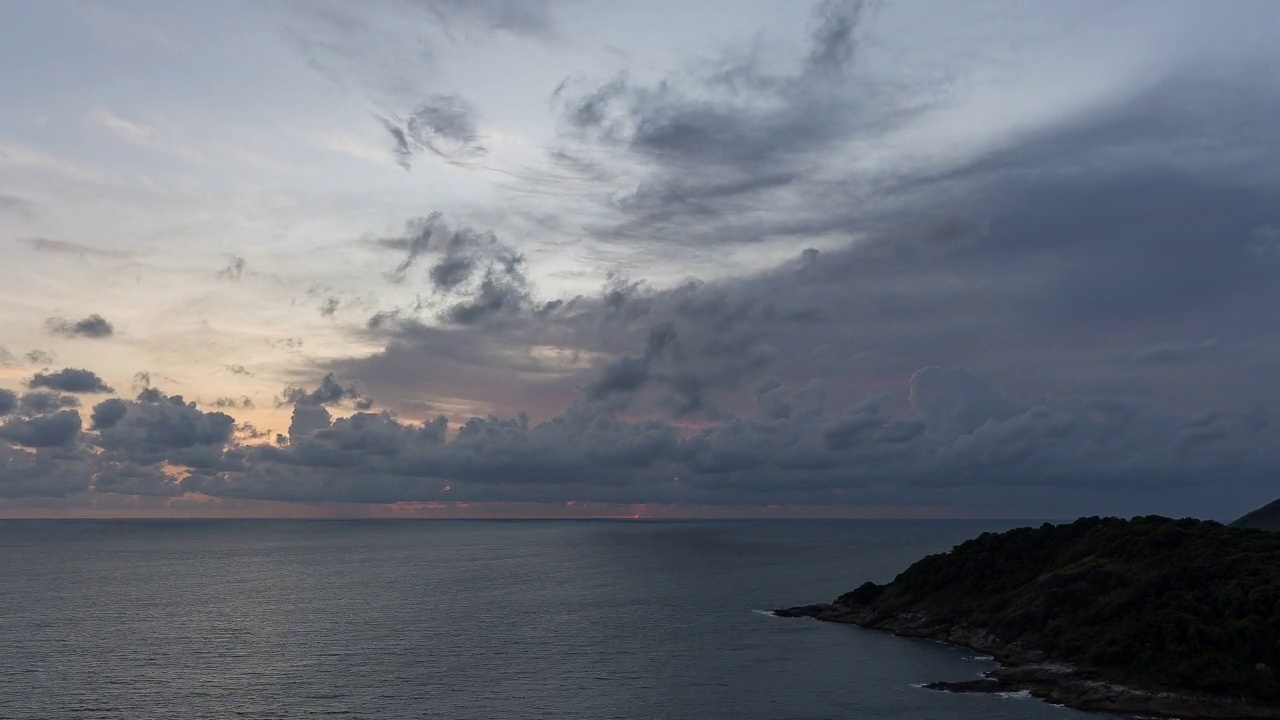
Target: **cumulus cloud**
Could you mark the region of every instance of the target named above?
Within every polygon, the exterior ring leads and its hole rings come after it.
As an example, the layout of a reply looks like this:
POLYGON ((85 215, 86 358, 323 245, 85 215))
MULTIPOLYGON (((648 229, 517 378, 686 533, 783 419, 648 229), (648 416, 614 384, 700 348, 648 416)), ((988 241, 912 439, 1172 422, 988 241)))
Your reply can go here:
POLYGON ((324 376, 317 387, 311 390, 292 385, 285 388, 281 395, 280 405, 291 404, 298 406, 320 406, 337 404, 348 400, 357 407, 367 410, 372 401, 361 394, 354 384, 341 385, 332 372, 324 376))
POLYGON ((146 497, 169 497, 181 494, 184 490, 172 477, 156 467, 137 464, 129 461, 117 462, 112 461, 103 463, 93 477, 93 489, 99 493, 110 493, 146 497))
POLYGON ((186 402, 182 396, 170 396, 154 389, 141 393, 136 401, 126 401, 125 411, 121 417, 114 417, 119 411, 117 405, 105 410, 112 422, 99 430, 97 443, 111 453, 126 454, 133 459, 151 462, 170 460, 177 462, 197 462, 209 457, 221 457, 221 449, 232 439, 233 417, 221 412, 203 412, 192 402, 186 402), (198 452, 203 447, 212 447, 216 452, 205 454, 198 452))
POLYGON ((79 435, 81 428, 81 418, 76 410, 62 410, 53 413, 26 418, 22 417, 12 418, 0 426, 0 438, 29 448, 44 448, 69 445, 79 435))
MULTIPOLYGON (((13 448, 7 443, 0 442, 0 497, 13 499, 28 498, 63 498, 83 492, 88 489, 90 477, 79 457, 68 457, 56 448, 45 448, 33 451, 28 448, 13 448)), ((0 425, 0 437, 5 433, 0 425)))
POLYGON ((86 369, 67 368, 51 373, 37 373, 26 383, 29 388, 46 388, 63 392, 74 393, 109 393, 114 391, 95 373, 86 369))
POLYGON ((963 369, 920 368, 905 388, 833 408, 829 389, 818 383, 792 389, 773 379, 758 386, 754 409, 703 427, 688 427, 661 420, 626 419, 610 411, 579 405, 538 424, 524 416, 472 418, 452 428, 443 416, 423 422, 406 422, 387 412, 363 412, 334 418, 322 402, 350 394, 323 382, 310 400, 296 404, 287 442, 280 446, 238 444, 233 418, 151 389, 134 401, 113 398, 94 407, 92 431, 83 433, 76 410, 51 410, 35 417, 13 417, 0 427, 0 438, 34 450, 33 461, 57 464, 61 472, 45 472, 46 483, 4 488, 6 495, 59 495, 71 467, 93 478, 97 491, 162 496, 191 491, 229 498, 359 502, 434 501, 566 501, 704 503, 908 503, 921 498, 979 501, 1033 488, 1038 495, 1068 497, 1082 486, 1132 501, 1153 488, 1198 488, 1228 474, 1237 486, 1263 485, 1280 468, 1266 449, 1280 439, 1262 408, 1181 419, 1138 406, 1109 402, 1017 401, 963 369), (181 482, 161 469, 168 464, 192 469, 181 482))
POLYGON ((54 392, 29 392, 22 395, 18 402, 18 409, 20 414, 26 417, 30 417, 68 408, 80 407, 80 400, 72 395, 65 395, 54 392))
POLYGON ((307 437, 318 431, 328 429, 332 420, 330 413, 321 405, 296 404, 293 409, 288 434, 289 441, 296 441, 307 437))
POLYGON ((69 337, 102 338, 109 337, 114 334, 114 328, 112 324, 101 316, 95 313, 85 318, 73 321, 57 317, 48 318, 45 324, 47 331, 51 334, 69 337))
POLYGON ((255 408, 255 404, 251 398, 247 396, 242 396, 238 398, 232 397, 220 397, 211 402, 211 406, 223 409, 234 409, 238 408, 247 409, 255 408))
POLYGON ((120 398, 110 398, 94 406, 91 415, 92 429, 100 430, 112 427, 124 417, 128 410, 129 404, 120 398))
MULTIPOLYGON (((586 499, 615 502, 841 502, 950 493, 961 487, 971 492, 1017 486, 1055 494, 1083 485, 1123 492, 1163 485, 1195 485, 1210 482, 1211 473, 1238 465, 1209 447, 1220 442, 1235 450, 1266 437, 1244 419, 1225 415, 1212 421, 1233 430, 1222 437, 1190 444, 1183 438, 1198 425, 1147 413, 1139 408, 1100 407, 1046 401, 1012 406, 977 405, 997 412, 968 433, 942 417, 936 420, 910 414, 904 398, 873 400, 831 414, 823 407, 821 393, 789 392, 780 386, 765 392, 789 395, 775 399, 791 409, 778 413, 779 402, 763 403, 755 414, 692 433, 661 421, 629 421, 576 408, 537 425, 524 418, 474 418, 459 426, 451 439, 444 418, 418 423, 401 422, 388 413, 360 413, 333 420, 322 407, 299 408, 288 446, 248 448, 243 455, 243 471, 202 475, 195 480, 202 492, 231 497, 337 501, 586 499), (359 483, 340 479, 359 475, 359 483)), ((943 382, 969 396, 1002 396, 974 377, 953 369, 943 382)), ((1250 454, 1249 482, 1261 482, 1274 464, 1252 465, 1259 456, 1250 454)))
POLYGON ((18 406, 18 399, 15 393, 6 389, 0 388, 0 416, 9 414, 15 410, 18 406))

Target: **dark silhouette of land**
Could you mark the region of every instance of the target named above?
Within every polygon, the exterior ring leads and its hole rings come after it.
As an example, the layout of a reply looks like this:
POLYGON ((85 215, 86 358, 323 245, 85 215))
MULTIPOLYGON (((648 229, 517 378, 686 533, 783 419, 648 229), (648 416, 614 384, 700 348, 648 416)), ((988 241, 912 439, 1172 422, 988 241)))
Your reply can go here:
POLYGON ((969 692, 1027 690, 1038 697, 1082 709, 1201 718, 1280 718, 1280 534, 1204 521, 1151 516, 1132 519, 1086 517, 1071 523, 984 534, 943 553, 921 559, 885 586, 868 583, 827 603, 777 610, 778 615, 853 624, 961 644, 992 655, 1004 665, 981 680, 930 685, 933 689, 969 692))
POLYGON ((1231 523, 1231 527, 1252 528, 1271 531, 1280 530, 1280 498, 1245 515, 1231 523))

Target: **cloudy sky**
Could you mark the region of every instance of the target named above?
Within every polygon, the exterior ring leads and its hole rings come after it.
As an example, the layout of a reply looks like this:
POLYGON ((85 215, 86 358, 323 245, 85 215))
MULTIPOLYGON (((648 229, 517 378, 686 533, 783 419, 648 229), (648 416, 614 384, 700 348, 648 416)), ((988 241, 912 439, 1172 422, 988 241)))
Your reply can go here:
POLYGON ((402 0, 274 2, 10 2, 0 13, 0 515, 764 515, 1048 517, 1152 513, 1230 519, 1280 495, 1280 58, 1280 4, 1272 2, 794 2, 790 0, 402 0))

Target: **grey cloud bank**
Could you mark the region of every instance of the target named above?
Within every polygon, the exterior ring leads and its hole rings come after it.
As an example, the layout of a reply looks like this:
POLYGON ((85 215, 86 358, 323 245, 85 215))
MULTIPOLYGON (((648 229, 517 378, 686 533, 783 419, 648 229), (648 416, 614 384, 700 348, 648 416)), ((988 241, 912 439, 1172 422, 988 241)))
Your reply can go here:
POLYGON ((1079 503, 1079 491, 1102 495, 1116 508, 1137 509, 1155 492, 1265 491, 1278 469, 1269 449, 1280 437, 1266 411, 1212 414, 1184 421, 1120 403, 1014 402, 963 369, 923 368, 912 376, 907 397, 878 397, 835 411, 824 408, 822 388, 791 390, 775 382, 761 386, 753 412, 692 433, 661 420, 630 421, 579 406, 537 425, 524 418, 474 418, 450 433, 444 417, 422 423, 401 422, 387 412, 360 412, 334 420, 319 404, 298 405, 290 437, 279 446, 246 446, 232 440, 233 418, 221 412, 203 412, 180 398, 154 393, 135 401, 111 399, 93 409, 94 431, 83 431, 76 410, 55 411, 31 418, 12 418, 0 428, 0 436, 36 452, 0 476, 4 496, 63 495, 78 492, 137 492, 138 484, 122 482, 131 470, 143 471, 147 495, 176 495, 193 491, 220 497, 314 502, 479 501, 561 501, 787 504, 894 504, 976 502, 988 507, 1020 507, 1029 502, 1079 503), (158 471, 164 462, 191 469, 182 481, 158 471))
MULTIPOLYGON (((532 58, 587 39, 571 36, 574 7, 539 3, 396 2, 362 14, 337 7, 305 15, 290 31, 303 59, 340 86, 360 86, 368 141, 402 182, 444 189, 439 177, 503 179, 464 203, 424 192, 411 208, 341 244, 342 267, 328 269, 303 301, 307 322, 323 320, 342 341, 312 357, 296 342, 284 372, 245 344, 213 365, 230 384, 202 404, 146 386, 136 398, 112 397, 83 412, 72 393, 107 393, 120 372, 70 368, 31 376, 25 395, 0 389, 0 497, 30 498, 115 494, 322 502, 564 502, 949 507, 971 514, 1183 513, 1228 518, 1280 495, 1279 377, 1280 239, 1280 82, 1268 72, 1280 52, 1248 39, 1240 18, 1212 16, 1207 5, 1175 4, 1147 30, 1141 5, 974 9, 994 26, 934 6, 959 39, 928 53, 915 45, 949 35, 904 6, 825 1, 808 12, 803 36, 783 48, 745 42, 630 69, 579 65, 544 88, 546 138, 501 132, 493 91, 440 73, 415 76, 410 56, 432 69, 499 34, 532 58), (266 443, 240 421, 262 407, 232 383, 276 381, 288 428, 266 443), (409 56, 397 42, 368 49, 400 19, 427 17, 446 31, 409 56), (1005 21, 1021 33, 989 48, 989 65, 964 50, 1001 34, 1005 21), (329 291, 327 282, 362 269, 368 286, 329 291), (602 280, 594 292, 564 292, 558 279, 602 280), (1112 29, 1069 34, 1081 17, 1112 29), (1004 16, 1032 17, 1031 33, 1004 16)), ((273 279, 270 256, 223 255, 216 298, 273 279)), ((80 320, 48 319, 49 342, 110 347, 113 325, 97 314, 80 320)), ((1255 26, 1280 18, 1274 4, 1239 5, 1255 26)), ((76 244, 31 244, 48 259, 80 253, 76 244)))
POLYGON ((44 388, 72 393, 108 393, 114 390, 92 371, 70 367, 59 371, 50 373, 41 372, 34 375, 26 384, 31 388, 44 388))

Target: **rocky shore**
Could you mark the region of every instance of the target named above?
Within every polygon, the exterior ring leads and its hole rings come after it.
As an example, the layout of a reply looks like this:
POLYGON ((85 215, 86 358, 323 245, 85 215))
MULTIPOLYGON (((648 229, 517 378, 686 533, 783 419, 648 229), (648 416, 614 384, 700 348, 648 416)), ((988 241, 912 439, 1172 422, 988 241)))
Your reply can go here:
POLYGON ((1081 710, 1181 718, 1185 720, 1280 720, 1280 706, 1255 701, 1245 698, 1119 682, 1050 657, 1046 653, 1022 644, 1004 642, 984 630, 939 619, 923 611, 886 613, 874 608, 831 603, 800 606, 775 610, 778 617, 807 618, 889 631, 901 636, 924 638, 962 646, 990 655, 1003 666, 976 680, 928 683, 925 688, 947 692, 1000 693, 1025 691, 1045 701, 1081 710))

